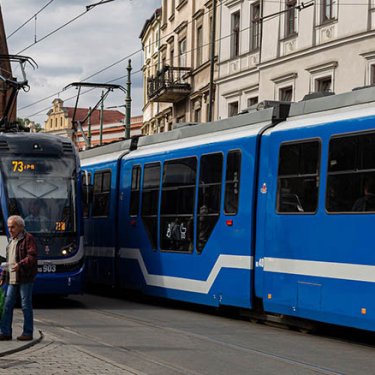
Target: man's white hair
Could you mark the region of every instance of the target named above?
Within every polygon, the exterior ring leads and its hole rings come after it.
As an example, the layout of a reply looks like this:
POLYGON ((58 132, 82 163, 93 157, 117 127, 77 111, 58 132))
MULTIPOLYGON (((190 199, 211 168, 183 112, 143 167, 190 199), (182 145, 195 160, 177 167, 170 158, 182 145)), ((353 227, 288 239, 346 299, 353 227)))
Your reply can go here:
POLYGON ((12 221, 13 221, 18 225, 24 228, 25 227, 25 223, 24 219, 21 216, 17 215, 13 215, 8 218, 8 223, 12 221))

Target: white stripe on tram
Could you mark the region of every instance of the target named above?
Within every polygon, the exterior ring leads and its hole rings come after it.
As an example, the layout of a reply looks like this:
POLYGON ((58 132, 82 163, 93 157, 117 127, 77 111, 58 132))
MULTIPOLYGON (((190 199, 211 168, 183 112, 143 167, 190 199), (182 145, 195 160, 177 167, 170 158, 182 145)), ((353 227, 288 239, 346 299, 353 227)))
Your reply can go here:
POLYGON ((147 269, 140 250, 136 248, 124 248, 120 250, 119 254, 121 258, 132 259, 137 260, 147 285, 152 286, 198 293, 207 294, 215 281, 222 268, 229 268, 251 270, 253 262, 253 257, 249 256, 223 255, 223 254, 218 257, 211 271, 206 280, 200 280, 178 277, 158 275, 150 274, 147 269))
POLYGON ((375 265, 365 265, 345 263, 325 262, 320 261, 298 260, 293 259, 271 258, 266 257, 264 260, 264 271, 269 272, 282 273, 318 277, 330 278, 366 282, 375 282, 375 265))

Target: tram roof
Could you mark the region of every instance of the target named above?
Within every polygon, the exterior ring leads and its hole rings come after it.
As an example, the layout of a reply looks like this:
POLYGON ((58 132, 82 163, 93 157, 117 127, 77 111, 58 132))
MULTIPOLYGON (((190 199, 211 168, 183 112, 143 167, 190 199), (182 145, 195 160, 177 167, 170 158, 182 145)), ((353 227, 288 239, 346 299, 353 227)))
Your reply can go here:
POLYGON ((168 132, 151 135, 138 138, 137 142, 133 140, 126 140, 80 152, 81 160, 85 160, 84 164, 89 164, 91 159, 94 161, 104 161, 115 160, 134 149, 140 150, 144 148, 148 148, 166 143, 172 143, 183 140, 194 139, 212 134, 218 135, 227 131, 240 130, 245 127, 255 134, 256 134, 264 127, 265 123, 270 123, 279 116, 285 115, 280 107, 280 103, 272 102, 266 102, 267 105, 272 107, 256 111, 244 113, 227 119, 202 124, 194 123, 186 123, 176 124, 174 129, 168 132), (136 148, 131 146, 132 141, 137 144, 136 148))
POLYGON ((292 103, 290 109, 288 119, 299 116, 307 115, 315 113, 331 111, 359 105, 364 105, 374 103, 375 99, 375 85, 370 87, 359 88, 350 92, 334 95, 322 97, 310 100, 305 100, 300 102, 292 103))
POLYGON ((64 138, 60 136, 42 133, 14 132, 0 132, 0 154, 6 154, 11 153, 16 154, 55 155, 72 154, 76 152, 75 148, 72 142, 69 138, 64 138))
POLYGON ((164 142, 169 142, 214 133, 239 128, 246 126, 252 126, 254 129, 261 128, 260 124, 264 125, 264 122, 271 122, 275 115, 275 109, 272 107, 261 110, 245 113, 225 119, 202 124, 196 123, 192 123, 176 124, 175 129, 171 131, 140 138, 138 144, 138 148, 164 142))

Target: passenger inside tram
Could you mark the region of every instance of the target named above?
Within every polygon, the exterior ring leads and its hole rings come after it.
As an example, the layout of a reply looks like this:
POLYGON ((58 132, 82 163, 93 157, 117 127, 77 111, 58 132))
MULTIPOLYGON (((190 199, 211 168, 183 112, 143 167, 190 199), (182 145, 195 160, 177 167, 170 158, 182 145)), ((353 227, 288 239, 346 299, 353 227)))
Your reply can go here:
POLYGON ((363 196, 356 200, 352 208, 352 211, 358 212, 371 211, 375 211, 375 178, 374 176, 367 178, 364 184, 364 191, 363 196))

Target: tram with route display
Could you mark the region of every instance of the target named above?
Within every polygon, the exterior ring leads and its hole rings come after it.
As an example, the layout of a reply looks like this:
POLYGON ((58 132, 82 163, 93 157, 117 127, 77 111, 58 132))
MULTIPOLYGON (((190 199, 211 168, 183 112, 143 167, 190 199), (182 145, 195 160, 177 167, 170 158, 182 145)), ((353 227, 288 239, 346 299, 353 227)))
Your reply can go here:
POLYGON ((1 167, 0 194, 0 256, 5 260, 5 251, 9 234, 6 226, 7 218, 12 215, 19 215, 25 219, 25 229, 33 235, 36 241, 38 249, 38 272, 34 286, 34 294, 65 295, 82 293, 84 262, 81 214, 81 191, 79 157, 70 139, 37 133, 9 132, 11 133, 0 133, 0 163, 1 167))
POLYGON ((203 125, 191 124, 179 125, 172 131, 122 142, 83 152, 80 158, 88 184, 94 193, 85 209, 85 242, 88 282, 137 290, 149 295, 213 306, 231 306, 308 322, 315 321, 375 331, 375 255, 372 238, 375 221, 375 87, 294 103, 267 102, 264 109, 252 110, 234 117, 203 125))

